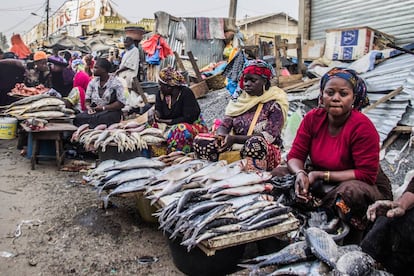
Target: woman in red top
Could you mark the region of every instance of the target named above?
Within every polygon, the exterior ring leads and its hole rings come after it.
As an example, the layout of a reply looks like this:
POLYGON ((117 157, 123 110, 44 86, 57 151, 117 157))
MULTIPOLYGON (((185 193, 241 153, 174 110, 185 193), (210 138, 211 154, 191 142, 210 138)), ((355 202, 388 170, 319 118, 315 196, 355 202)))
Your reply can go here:
POLYGON ((348 237, 350 242, 360 241, 366 223, 363 219, 368 205, 379 199, 392 198, 390 182, 380 168, 379 159, 380 144, 379 136, 375 127, 369 119, 359 111, 363 106, 367 105, 369 101, 366 95, 366 86, 363 80, 352 70, 340 68, 333 68, 321 78, 319 107, 308 112, 301 123, 288 156, 288 168, 290 172, 296 174, 295 191, 298 197, 307 200, 311 195, 322 199, 322 206, 332 207, 339 212, 339 216, 351 225, 352 234, 348 237), (310 158, 312 170, 305 170, 305 162, 310 158), (328 191, 326 184, 330 184, 331 189, 328 191), (323 181, 324 185, 317 185, 323 181))

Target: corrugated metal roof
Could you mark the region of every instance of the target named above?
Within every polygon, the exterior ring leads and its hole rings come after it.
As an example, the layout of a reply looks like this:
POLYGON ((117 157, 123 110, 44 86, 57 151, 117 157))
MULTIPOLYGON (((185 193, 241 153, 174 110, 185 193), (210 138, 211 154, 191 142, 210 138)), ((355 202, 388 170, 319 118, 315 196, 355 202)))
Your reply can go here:
POLYGON ((368 26, 390 35, 393 35, 396 39, 396 44, 400 46, 410 43, 414 41, 414 12, 414 0, 390 0, 386 1, 374 0, 363 1, 357 0, 339 1, 341 0, 312 0, 311 5, 311 18, 310 35, 311 39, 325 39, 325 30, 335 28, 344 28, 351 27, 368 26))
POLYGON ((277 16, 279 15, 284 17, 288 16, 288 19, 292 21, 298 22, 298 20, 290 16, 283 12, 279 12, 281 13, 274 13, 258 16, 253 17, 249 17, 244 19, 237 20, 236 25, 239 26, 252 23, 255 22, 266 19, 270 17, 277 16))
MULTIPOLYGON (((380 136, 381 143, 386 139, 394 127, 401 124, 414 126, 414 112, 408 108, 410 104, 414 99, 414 55, 405 54, 389 59, 376 66, 373 70, 360 75, 367 82, 368 94, 371 104, 373 104, 391 91, 403 86, 403 90, 397 95, 384 103, 380 104, 366 113, 374 124, 380 136), (406 115, 407 110, 411 112, 406 115)), ((288 93, 289 101, 316 100, 319 94, 319 84, 315 84, 302 93, 288 93)))

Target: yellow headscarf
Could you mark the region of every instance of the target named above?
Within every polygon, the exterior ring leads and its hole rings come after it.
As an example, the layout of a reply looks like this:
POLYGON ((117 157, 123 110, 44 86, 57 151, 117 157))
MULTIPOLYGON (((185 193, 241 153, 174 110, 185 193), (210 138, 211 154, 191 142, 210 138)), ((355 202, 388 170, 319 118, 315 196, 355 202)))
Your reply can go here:
POLYGON ((288 98, 286 92, 276 86, 272 86, 267 90, 260 96, 252 96, 244 91, 242 93, 237 99, 237 101, 230 101, 225 110, 225 115, 230 116, 238 116, 246 112, 255 106, 260 103, 265 103, 274 100, 280 105, 283 115, 285 124, 286 122, 288 109, 289 107, 288 98))

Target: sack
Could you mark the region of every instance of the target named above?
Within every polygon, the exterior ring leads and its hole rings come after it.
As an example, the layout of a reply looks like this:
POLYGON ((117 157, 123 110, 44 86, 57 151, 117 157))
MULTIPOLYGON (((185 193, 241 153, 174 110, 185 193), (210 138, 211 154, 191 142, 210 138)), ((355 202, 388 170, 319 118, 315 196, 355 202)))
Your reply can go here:
POLYGON ((232 163, 236 161, 241 160, 240 150, 233 150, 229 151, 223 152, 219 154, 219 160, 226 160, 228 164, 232 163))
POLYGON ((159 65, 160 63, 160 50, 161 48, 160 43, 158 38, 157 47, 156 45, 155 51, 153 55, 150 55, 146 54, 146 61, 148 64, 155 65, 159 65))

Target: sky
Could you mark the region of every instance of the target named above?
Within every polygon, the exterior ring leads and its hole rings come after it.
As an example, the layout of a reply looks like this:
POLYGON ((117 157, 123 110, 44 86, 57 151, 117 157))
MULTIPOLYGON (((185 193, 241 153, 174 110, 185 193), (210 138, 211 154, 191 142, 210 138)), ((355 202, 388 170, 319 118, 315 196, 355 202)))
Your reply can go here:
MULTIPOLYGON (((163 11, 178 17, 228 17, 230 0, 148 0, 109 0, 115 10, 132 22, 136 22, 143 18, 154 18, 154 12, 159 11, 163 11)), ((46 20, 46 16, 45 9, 47 0, 2 0, 0 7, 0 31, 9 38, 14 33, 22 34, 27 31, 40 22, 46 20)), ((256 16, 272 13, 284 12, 298 20, 298 5, 299 0, 238 0, 237 11, 237 19, 241 19, 245 17, 256 16)), ((49 0, 50 14, 53 14, 66 0, 49 0)))

